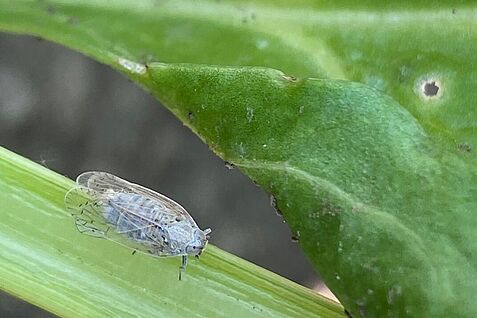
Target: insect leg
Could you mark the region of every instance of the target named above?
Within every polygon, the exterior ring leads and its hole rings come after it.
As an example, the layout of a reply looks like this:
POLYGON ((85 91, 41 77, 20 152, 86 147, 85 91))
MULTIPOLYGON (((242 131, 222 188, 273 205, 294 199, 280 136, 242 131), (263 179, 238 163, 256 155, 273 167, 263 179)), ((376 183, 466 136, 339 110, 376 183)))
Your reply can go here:
POLYGON ((80 233, 88 235, 99 238, 104 238, 105 236, 105 232, 99 229, 92 225, 92 222, 80 218, 76 218, 75 220, 75 224, 77 228, 77 229, 80 233))
POLYGON ((182 263, 180 267, 179 268, 179 280, 181 280, 182 274, 183 270, 184 272, 187 266, 187 255, 182 255, 182 263))

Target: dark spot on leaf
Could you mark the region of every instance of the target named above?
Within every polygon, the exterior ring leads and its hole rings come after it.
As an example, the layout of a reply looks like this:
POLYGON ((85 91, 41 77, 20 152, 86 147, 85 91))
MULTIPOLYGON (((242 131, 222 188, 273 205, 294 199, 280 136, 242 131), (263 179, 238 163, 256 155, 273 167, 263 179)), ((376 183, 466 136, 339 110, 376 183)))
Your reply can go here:
POLYGON ((277 206, 277 202, 276 198, 272 195, 271 194, 269 198, 270 202, 270 205, 275 211, 278 216, 282 217, 283 215, 283 214, 277 206))
POLYGON ((296 231, 296 232, 291 238, 292 242, 298 242, 300 238, 300 231, 296 231))
POLYGON ((452 10, 452 14, 456 14, 456 9, 454 7, 452 10))
POLYGON ((53 15, 57 13, 55 12, 57 12, 55 7, 51 5, 48 5, 47 8, 47 12, 49 15, 53 15))
POLYGON ((225 162, 225 167, 230 170, 234 169, 235 167, 232 163, 225 161, 224 164, 225 162))
POLYGON ((472 147, 469 144, 465 143, 460 143, 458 146, 458 150, 462 152, 470 153, 472 151, 472 147))
POLYGON ((194 121, 195 117, 194 113, 190 111, 188 113, 188 117, 191 122, 194 121))
POLYGON ((271 207, 275 209, 277 205, 277 203, 276 198, 272 195, 271 194, 269 198, 271 207))
POLYGON ((245 24, 248 22, 247 18, 245 17, 243 18, 242 19, 242 23, 245 24))
POLYGON ((76 17, 72 16, 74 17, 69 17, 68 22, 69 24, 74 25, 78 24, 80 21, 81 20, 77 17, 76 17))
POLYGON ((434 96, 436 96, 440 88, 436 85, 436 81, 431 81, 424 84, 424 94, 431 97, 434 96))

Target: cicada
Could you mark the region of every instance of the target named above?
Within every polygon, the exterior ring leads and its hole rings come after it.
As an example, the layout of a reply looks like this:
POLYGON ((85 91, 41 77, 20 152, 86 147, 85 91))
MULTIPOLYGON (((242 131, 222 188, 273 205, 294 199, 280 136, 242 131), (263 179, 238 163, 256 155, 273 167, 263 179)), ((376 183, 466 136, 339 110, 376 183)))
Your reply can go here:
POLYGON ((76 186, 67 192, 65 196, 65 206, 74 218, 75 224, 79 232, 96 237, 109 239, 122 245, 132 248, 134 252, 139 251, 157 257, 182 256, 182 262, 179 271, 179 281, 187 265, 187 256, 199 257, 206 246, 209 238, 210 229, 201 230, 187 211, 180 205, 166 196, 144 187, 127 181, 106 172, 93 172, 84 172, 76 178, 76 186))

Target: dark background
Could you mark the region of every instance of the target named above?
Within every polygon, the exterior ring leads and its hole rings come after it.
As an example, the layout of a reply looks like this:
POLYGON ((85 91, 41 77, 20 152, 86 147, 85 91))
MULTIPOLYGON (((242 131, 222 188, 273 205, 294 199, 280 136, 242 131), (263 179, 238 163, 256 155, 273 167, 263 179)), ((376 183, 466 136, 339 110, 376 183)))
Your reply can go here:
MULTIPOLYGON (((223 249, 306 286, 320 288, 319 280, 297 244, 292 242, 289 229, 271 207, 268 195, 239 171, 227 169, 223 161, 212 153, 206 145, 148 93, 119 73, 82 55, 41 39, 0 33, 0 145, 73 179, 81 172, 91 170, 104 170, 163 193, 181 203, 193 216, 201 228, 212 227, 211 243, 223 249)), ((5 294, 0 294, 0 317, 50 317, 51 315, 5 294)))

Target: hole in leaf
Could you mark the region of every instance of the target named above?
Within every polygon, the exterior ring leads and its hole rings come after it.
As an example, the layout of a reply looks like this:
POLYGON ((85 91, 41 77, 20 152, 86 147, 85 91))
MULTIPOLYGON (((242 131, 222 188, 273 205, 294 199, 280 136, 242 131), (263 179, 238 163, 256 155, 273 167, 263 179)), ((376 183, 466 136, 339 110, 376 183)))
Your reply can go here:
POLYGON ((432 96, 436 96, 439 91, 440 87, 436 84, 436 81, 431 81, 433 82, 426 82, 424 85, 424 93, 425 95, 430 97, 432 96))
POLYGON ((414 89, 416 94, 425 101, 440 101, 443 95, 445 88, 441 79, 441 77, 435 74, 431 74, 420 78, 416 80, 414 89))

